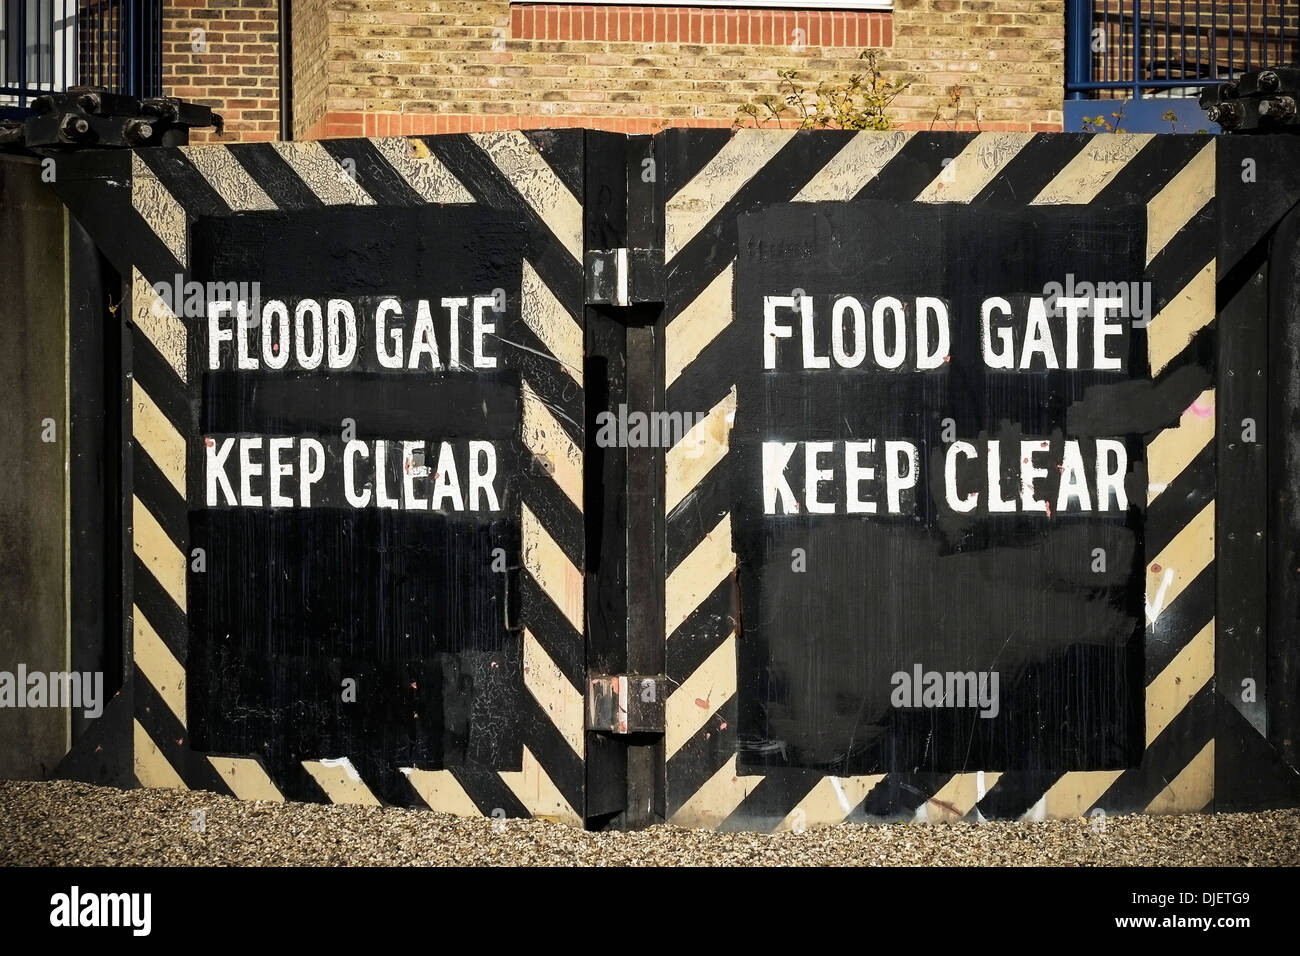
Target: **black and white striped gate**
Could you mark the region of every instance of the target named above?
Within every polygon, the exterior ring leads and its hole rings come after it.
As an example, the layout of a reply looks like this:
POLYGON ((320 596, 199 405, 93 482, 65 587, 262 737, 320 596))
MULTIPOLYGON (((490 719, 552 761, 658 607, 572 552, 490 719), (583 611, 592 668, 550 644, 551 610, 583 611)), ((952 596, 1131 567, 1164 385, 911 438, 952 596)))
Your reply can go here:
MULTIPOLYGON (((140 786, 201 788, 251 799, 414 804, 454 813, 547 817, 579 825, 583 818, 583 494, 582 133, 502 133, 427 140, 388 139, 150 150, 61 160, 60 193, 127 281, 130 436, 124 474, 131 554, 126 568, 130 661, 116 732, 96 735, 93 775, 121 779, 106 766, 125 759, 140 786), (217 449, 251 434, 315 438, 334 468, 344 439, 379 439, 391 450, 431 438, 481 436, 498 451, 497 510, 467 519, 458 515, 461 491, 428 514, 356 510, 322 485, 316 508, 276 510, 247 484, 235 508, 212 509, 212 458, 217 449), (395 306, 425 296, 491 300, 487 377, 468 360, 474 321, 469 300, 427 344, 440 353, 380 364, 377 339, 363 323, 356 362, 344 371, 251 372, 207 333, 209 292, 200 292, 198 315, 183 314, 187 288, 255 282, 301 328, 319 322, 325 298, 351 299, 368 320, 387 295, 395 306), (466 358, 458 367, 453 353, 458 332, 466 358), (418 616, 385 604, 410 601, 418 616), (468 621, 480 631, 456 633, 468 621)), ((389 457, 389 471, 441 476, 433 440, 428 461, 389 457)))
MULTIPOLYGON (((151 150, 61 158, 56 190, 124 280, 126 420, 121 473, 126 682, 97 727, 75 743, 67 774, 126 785, 203 788, 244 798, 422 805, 452 813, 775 830, 868 819, 1019 819, 1266 806, 1298 799, 1288 691, 1300 669, 1271 624, 1299 592, 1261 570, 1291 560, 1267 526, 1290 520, 1274 493, 1295 479, 1281 457, 1287 422, 1267 409, 1294 369, 1266 348, 1290 335, 1287 216, 1300 198, 1290 141, 1196 136, 670 130, 653 137, 550 131, 151 150), (1143 321, 1052 354, 1040 339, 1020 369, 989 366, 977 296, 1019 315, 1050 279, 1117 282, 1147 298, 1143 321), (949 355, 913 341, 877 369, 866 344, 830 326, 896 294, 909 329, 924 296, 951 312, 949 355), (953 509, 943 470, 958 443, 993 460, 984 490, 1009 507, 953 509), (1004 710, 926 702, 919 685, 935 674, 1001 675, 1004 710), (343 314, 359 316, 355 357, 337 337, 306 359, 264 336, 343 314), (495 454, 499 509, 458 506, 446 461, 462 486, 486 444, 495 454), (1106 454, 1127 456, 1119 481, 1058 498, 1069 443, 1100 475, 1106 454), (257 282, 263 312, 242 332, 236 305, 212 320, 210 286, 257 282), (857 489, 888 471, 899 481, 868 514, 857 489), (823 478, 813 472, 850 442, 865 458, 823 478), (673 438, 634 439, 627 419, 641 412, 673 438), (1056 468, 1011 450, 1012 438, 1040 440, 1056 468), (389 474, 354 480, 385 446, 389 474), (1120 364, 1068 364, 1095 348, 1120 364), (183 292, 196 282, 202 303, 196 318, 183 292), (299 483, 320 471, 309 503, 299 483), (422 301, 433 330, 419 340, 422 301)), ((1019 349, 1029 325, 1003 328, 1019 349)))

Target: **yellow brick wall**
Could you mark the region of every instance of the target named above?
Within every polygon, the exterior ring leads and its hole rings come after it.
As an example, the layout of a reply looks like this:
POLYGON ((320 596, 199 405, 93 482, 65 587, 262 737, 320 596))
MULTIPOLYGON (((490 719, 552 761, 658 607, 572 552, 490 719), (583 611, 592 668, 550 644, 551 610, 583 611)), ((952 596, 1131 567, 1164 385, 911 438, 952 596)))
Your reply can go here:
POLYGON ((903 120, 928 123, 939 108, 942 122, 954 114, 947 104, 954 83, 963 89, 960 117, 969 121, 977 106, 982 125, 997 127, 1005 123, 1029 122, 1032 128, 1060 129, 1063 120, 1064 52, 1064 0, 895 0, 895 46, 891 53, 891 64, 917 78, 909 93, 895 101, 903 120))
MULTIPOLYGON (((818 80, 840 81, 859 69, 858 51, 875 46, 888 77, 912 80, 912 88, 896 100, 891 115, 904 128, 1061 129, 1064 70, 1064 0, 895 0, 894 12, 706 8, 519 5, 503 0, 296 0, 294 10, 295 135, 305 137, 402 134, 544 126, 594 126, 630 132, 649 132, 667 125, 729 126, 743 103, 779 89, 778 69, 799 69, 813 87, 818 80)), ((231 127, 235 138, 260 137, 265 106, 252 107, 242 89, 231 127)), ((254 8, 274 18, 276 0, 172 0, 206 9, 254 8)), ((185 81, 200 101, 221 107, 217 81, 193 76, 185 81)), ((262 48, 264 40, 248 38, 246 46, 262 48)))
POLYGON ((327 0, 294 0, 292 7, 292 26, 293 130, 295 138, 303 138, 322 121, 327 111, 327 93, 328 75, 326 55, 328 40, 327 0))
MULTIPOLYGON (((559 30, 528 23, 529 7, 498 0, 450 0, 429 4, 398 0, 329 0, 329 111, 339 134, 351 123, 364 132, 393 132, 514 125, 504 118, 551 119, 563 125, 597 125, 634 130, 665 125, 730 125, 740 104, 778 88, 778 69, 798 69, 811 79, 841 80, 859 67, 855 54, 869 43, 847 44, 843 36, 809 29, 803 50, 791 46, 789 32, 754 28, 760 18, 791 15, 786 11, 733 11, 696 7, 691 15, 704 25, 685 31, 681 8, 666 8, 678 28, 631 35, 607 28, 594 37, 576 28, 577 15, 565 26, 565 10, 590 11, 613 22, 617 8, 560 8, 559 30), (750 30, 710 27, 709 19, 750 20, 750 30), (420 120, 438 113, 447 121, 420 120)), ((987 128, 1060 129, 1064 67, 1064 0, 896 0, 885 43, 878 43, 888 75, 913 78, 914 86, 895 103, 894 117, 907 126, 937 125, 987 128), (952 86, 963 88, 960 110, 952 108, 952 86)), ((841 18, 863 18, 863 13, 838 13, 841 18)), ((631 8, 634 17, 648 8, 631 8)))

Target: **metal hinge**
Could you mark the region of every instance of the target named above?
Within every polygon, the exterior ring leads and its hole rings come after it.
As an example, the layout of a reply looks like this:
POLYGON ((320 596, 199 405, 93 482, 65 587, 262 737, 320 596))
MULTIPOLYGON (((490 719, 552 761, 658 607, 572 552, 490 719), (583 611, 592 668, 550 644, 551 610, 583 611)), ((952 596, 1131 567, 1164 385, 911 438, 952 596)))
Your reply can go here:
POLYGON ((668 685, 665 675, 618 675, 597 675, 589 678, 587 698, 587 730, 618 734, 664 733, 664 693, 668 685))
POLYGON ((603 203, 590 211, 594 225, 587 230, 591 239, 584 256, 586 304, 628 308, 640 305, 662 304, 665 300, 665 254, 660 210, 663 202, 658 182, 654 137, 646 135, 623 137, 618 149, 608 157, 612 164, 615 154, 621 158, 623 168, 611 176, 606 188, 596 190, 603 203))
POLYGON ((638 304, 663 302, 663 250, 643 248, 617 248, 601 250, 587 250, 586 255, 586 300, 588 304, 624 307, 638 304))

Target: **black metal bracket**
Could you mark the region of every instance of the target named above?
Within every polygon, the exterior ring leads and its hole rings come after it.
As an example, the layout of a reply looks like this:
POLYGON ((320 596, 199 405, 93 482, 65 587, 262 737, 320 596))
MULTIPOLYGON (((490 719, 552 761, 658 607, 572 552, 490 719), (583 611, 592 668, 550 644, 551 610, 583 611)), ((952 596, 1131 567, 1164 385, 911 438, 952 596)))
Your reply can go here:
POLYGON ((1251 71, 1230 82, 1204 88, 1198 100, 1210 120, 1218 124, 1227 133, 1246 134, 1300 132, 1300 66, 1251 71))
POLYGON ((626 307, 634 305, 662 303, 664 298, 663 271, 663 249, 623 247, 603 250, 587 250, 585 259, 586 295, 588 304, 626 307))
POLYGON ((587 305, 606 305, 620 308, 664 302, 664 252, 659 213, 659 173, 653 136, 629 136, 620 138, 613 147, 623 154, 618 169, 626 170, 626 176, 616 183, 607 184, 588 223, 588 248, 584 257, 585 295, 587 305))
POLYGON ((588 678, 586 720, 589 731, 622 735, 644 733, 663 733, 665 728, 665 713, 664 704, 668 683, 665 675, 641 675, 615 674, 593 676, 588 678))
POLYGON ((66 92, 46 94, 36 98, 32 104, 35 114, 18 123, 0 126, 0 147, 20 148, 40 153, 90 148, 134 148, 150 146, 182 146, 188 144, 190 128, 214 127, 220 135, 224 127, 222 117, 209 108, 171 97, 141 99, 114 93, 98 87, 75 87, 66 92))

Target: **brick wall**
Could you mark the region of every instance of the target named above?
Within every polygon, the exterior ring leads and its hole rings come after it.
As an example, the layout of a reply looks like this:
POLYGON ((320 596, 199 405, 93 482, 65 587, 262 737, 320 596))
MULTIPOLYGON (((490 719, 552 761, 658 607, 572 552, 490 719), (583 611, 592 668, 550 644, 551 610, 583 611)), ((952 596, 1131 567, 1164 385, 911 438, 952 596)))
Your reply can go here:
POLYGON ((632 7, 512 5, 504 0, 443 0, 434 4, 401 0, 328 0, 328 116, 323 135, 378 135, 556 125, 586 125, 635 132, 675 125, 729 126, 742 103, 777 89, 779 69, 798 69, 811 79, 842 79, 859 67, 856 54, 869 45, 881 50, 888 75, 909 75, 915 83, 892 112, 901 125, 996 129, 1059 129, 1062 123, 1064 0, 896 0, 894 13, 632 7), (954 84, 964 91, 958 109, 950 101, 954 84))
MULTIPOLYGON (((1060 130, 1064 68, 1064 0, 895 0, 894 12, 510 4, 507 0, 295 0, 293 34, 295 136, 304 137, 386 135, 553 126, 590 126, 628 132, 650 132, 668 125, 731 126, 741 104, 778 89, 778 69, 798 69, 810 82, 842 80, 860 68, 859 51, 878 48, 886 75, 913 82, 891 111, 899 126, 910 127, 1060 130)), ((215 106, 228 117, 228 140, 273 139, 278 129, 276 0, 167 0, 168 92, 215 106), (208 30, 208 52, 191 51, 190 29, 208 30)))
POLYGON ((318 138, 324 134, 324 120, 327 109, 327 63, 328 39, 327 0, 295 0, 292 6, 292 33, 293 131, 295 138, 318 138))
POLYGON ((895 7, 895 33, 898 39, 892 54, 899 67, 918 78, 906 95, 895 102, 908 120, 918 122, 933 120, 938 111, 937 128, 947 128, 954 115, 959 126, 978 120, 983 129, 1011 129, 1060 130, 1062 122, 1064 67, 1064 0, 897 0, 895 7), (960 87, 962 99, 955 109, 946 105, 953 85, 960 87))
MULTIPOLYGON (((215 108, 226 120, 226 134, 220 141, 254 141, 279 138, 279 44, 276 0, 164 0, 163 45, 163 92, 215 108)), ((191 133, 191 142, 216 141, 215 132, 199 130, 191 133)))

